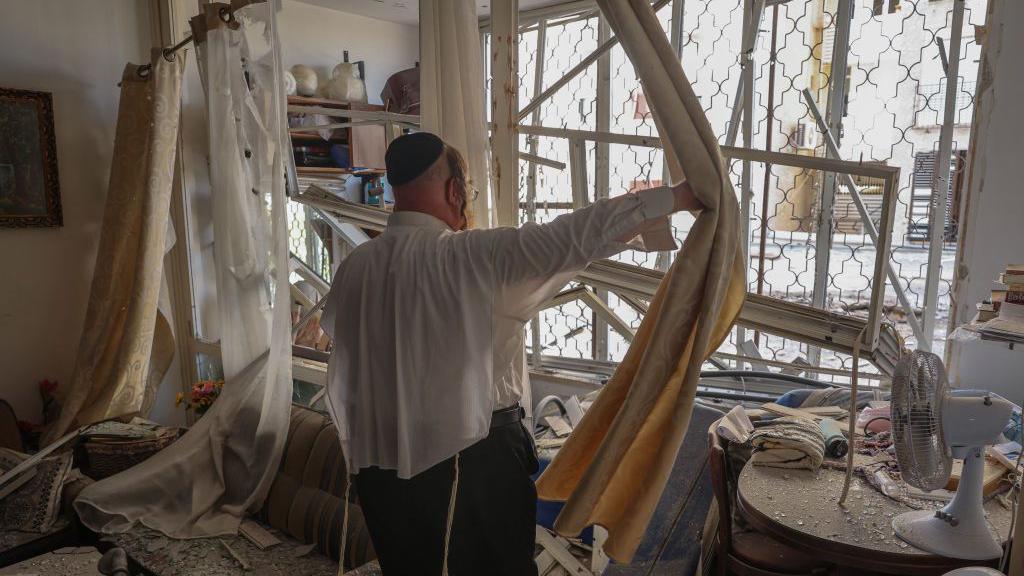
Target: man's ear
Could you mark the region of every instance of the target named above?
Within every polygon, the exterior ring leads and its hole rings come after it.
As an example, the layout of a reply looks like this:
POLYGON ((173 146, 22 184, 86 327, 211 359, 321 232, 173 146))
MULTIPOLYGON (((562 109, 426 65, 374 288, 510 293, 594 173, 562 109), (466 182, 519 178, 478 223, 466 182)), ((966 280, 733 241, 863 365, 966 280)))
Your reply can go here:
POLYGON ((445 199, 448 204, 453 206, 457 206, 461 205, 461 199, 458 192, 454 178, 448 178, 445 183, 445 199))

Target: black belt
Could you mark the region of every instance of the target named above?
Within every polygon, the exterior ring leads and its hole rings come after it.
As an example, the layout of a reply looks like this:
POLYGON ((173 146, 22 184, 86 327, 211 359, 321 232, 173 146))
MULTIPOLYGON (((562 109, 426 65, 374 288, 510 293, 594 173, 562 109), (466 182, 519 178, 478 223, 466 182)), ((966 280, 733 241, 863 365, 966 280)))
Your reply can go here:
POLYGON ((517 403, 511 406, 497 410, 492 413, 491 423, 490 427, 495 428, 512 424, 519 423, 525 416, 525 410, 517 403))

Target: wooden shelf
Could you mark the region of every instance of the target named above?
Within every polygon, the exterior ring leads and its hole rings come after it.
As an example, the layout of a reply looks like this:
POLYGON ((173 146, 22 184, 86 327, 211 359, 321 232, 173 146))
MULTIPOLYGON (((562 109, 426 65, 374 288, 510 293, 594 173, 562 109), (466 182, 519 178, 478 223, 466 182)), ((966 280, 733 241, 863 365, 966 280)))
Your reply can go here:
POLYGON ((360 168, 352 169, 348 168, 326 167, 313 167, 297 166, 296 169, 298 175, 322 175, 326 174, 333 175, 337 174, 344 175, 367 176, 382 176, 386 174, 386 170, 382 169, 370 169, 360 168))
POLYGON ((298 175, 308 175, 312 176, 317 175, 347 175, 353 173, 352 169, 332 167, 313 167, 297 166, 296 171, 298 175))
MULTIPOLYGON (((329 141, 325 141, 314 132, 291 133, 293 143, 318 141, 330 144, 346 144, 349 148, 349 158, 352 165, 381 169, 385 167, 384 159, 386 144, 385 128, 381 125, 362 125, 341 129, 342 138, 333 138, 329 141)), ((373 111, 384 111, 384 106, 359 102, 350 102, 298 96, 288 96, 288 105, 293 106, 314 106, 344 110, 373 111)), ((343 174, 352 172, 346 169, 336 168, 341 172, 325 172, 318 168, 316 174, 337 173, 343 174)), ((303 173, 300 168, 299 173, 303 173)))
POLYGON ((345 144, 345 140, 342 138, 333 138, 329 140, 324 140, 319 134, 310 132, 291 132, 290 134, 292 141, 315 141, 326 144, 345 144))
POLYGON ((295 95, 291 95, 287 97, 287 103, 293 105, 300 105, 317 106, 343 108, 347 108, 349 103, 345 102, 326 99, 313 97, 306 97, 295 95))
POLYGON ((319 106, 332 108, 362 110, 373 111, 385 111, 384 106, 362 102, 342 101, 311 97, 306 97, 294 95, 287 97, 287 103, 291 105, 314 106, 319 106))

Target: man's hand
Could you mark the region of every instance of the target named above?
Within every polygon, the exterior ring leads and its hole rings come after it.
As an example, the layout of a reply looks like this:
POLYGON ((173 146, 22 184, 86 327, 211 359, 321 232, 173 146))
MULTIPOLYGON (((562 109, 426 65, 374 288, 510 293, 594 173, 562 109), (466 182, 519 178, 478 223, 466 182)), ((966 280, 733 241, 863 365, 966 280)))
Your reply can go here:
POLYGON ((673 187, 672 188, 675 199, 674 211, 696 211, 704 208, 703 204, 698 200, 687 180, 673 187))

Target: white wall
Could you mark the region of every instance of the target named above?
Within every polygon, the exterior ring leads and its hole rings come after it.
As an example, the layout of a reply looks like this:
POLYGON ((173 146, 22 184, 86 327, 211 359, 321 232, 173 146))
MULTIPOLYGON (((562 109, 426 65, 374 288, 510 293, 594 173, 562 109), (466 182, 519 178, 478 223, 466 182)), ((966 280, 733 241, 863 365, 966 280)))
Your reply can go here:
POLYGON ((98 242, 112 151, 119 91, 117 85, 126 61, 147 61, 150 43, 149 3, 138 0, 4 0, 0 12, 0 87, 52 91, 64 227, 49 229, 0 229, 0 397, 12 403, 20 419, 40 421, 40 404, 36 383, 45 378, 58 380, 63 387, 70 383, 78 341, 82 326, 98 242))
MULTIPOLYGON (((987 56, 988 70, 981 75, 990 77, 992 86, 980 92, 985 80, 979 78, 980 105, 976 119, 969 192, 962 219, 965 227, 958 257, 960 279, 956 288, 955 321, 962 324, 974 316, 976 303, 986 298, 993 287, 993 281, 1008 263, 1024 263, 1024 182, 1020 177, 1021 149, 1020 140, 1024 130, 1024 70, 1019 57, 1024 53, 1024 36, 1018 32, 1024 24, 1024 3, 1017 0, 993 0, 993 10, 988 26, 987 56)), ((949 346, 953 381, 961 387, 978 387, 998 391, 1019 404, 1024 398, 1024 345, 1010 351, 1007 346, 989 342, 953 343, 949 346)))
POLYGON ((279 33, 281 38, 283 58, 286 65, 305 64, 315 69, 322 83, 329 79, 332 68, 343 59, 343 52, 347 49, 351 61, 364 60, 368 100, 372 103, 380 103, 380 93, 388 77, 395 72, 414 66, 419 58, 418 27, 369 18, 292 0, 285 0, 283 10, 279 16, 279 33))

